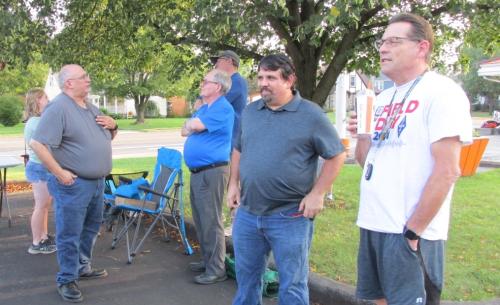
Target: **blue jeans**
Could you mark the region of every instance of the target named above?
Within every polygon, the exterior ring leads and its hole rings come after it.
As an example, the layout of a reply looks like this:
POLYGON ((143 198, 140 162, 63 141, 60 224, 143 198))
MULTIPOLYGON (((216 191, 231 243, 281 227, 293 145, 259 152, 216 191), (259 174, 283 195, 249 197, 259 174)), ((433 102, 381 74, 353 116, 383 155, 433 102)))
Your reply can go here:
POLYGON ((102 220, 103 208, 103 200, 104 178, 90 179, 76 178, 74 184, 70 185, 66 185, 60 184, 54 176, 50 176, 48 183, 49 190, 55 201, 56 220, 56 234, 57 256, 60 271, 57 273, 56 282, 59 284, 63 284, 78 280, 80 274, 91 270, 91 264, 92 252, 102 220))
POLYGON ((308 259, 314 225, 312 220, 297 214, 297 208, 267 216, 256 216, 240 208, 237 212, 232 231, 234 247, 236 273, 238 289, 232 305, 262 305, 262 277, 265 271, 270 251, 272 251, 278 269, 279 279, 279 303, 284 305, 309 304, 308 277, 308 259))

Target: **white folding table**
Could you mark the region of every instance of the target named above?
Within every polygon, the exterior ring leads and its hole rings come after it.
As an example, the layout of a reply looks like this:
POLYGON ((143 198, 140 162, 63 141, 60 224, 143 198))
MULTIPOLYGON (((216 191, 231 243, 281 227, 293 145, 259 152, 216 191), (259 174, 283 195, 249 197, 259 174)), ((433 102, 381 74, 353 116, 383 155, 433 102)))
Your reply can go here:
POLYGON ((18 158, 10 156, 0 156, 0 217, 2 216, 2 212, 3 202, 5 200, 7 206, 8 214, 8 224, 10 228, 12 224, 12 219, 9 202, 7 196, 7 169, 13 167, 20 166, 23 162, 18 158))

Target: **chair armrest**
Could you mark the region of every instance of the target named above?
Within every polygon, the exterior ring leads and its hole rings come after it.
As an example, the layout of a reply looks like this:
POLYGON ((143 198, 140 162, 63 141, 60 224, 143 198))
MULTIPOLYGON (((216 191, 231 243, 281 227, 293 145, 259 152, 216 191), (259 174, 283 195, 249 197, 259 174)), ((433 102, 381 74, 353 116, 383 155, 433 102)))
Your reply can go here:
POLYGON ((141 190, 147 193, 152 193, 152 194, 166 198, 169 198, 169 196, 165 194, 159 193, 145 186, 140 185, 142 186, 137 187, 141 190))

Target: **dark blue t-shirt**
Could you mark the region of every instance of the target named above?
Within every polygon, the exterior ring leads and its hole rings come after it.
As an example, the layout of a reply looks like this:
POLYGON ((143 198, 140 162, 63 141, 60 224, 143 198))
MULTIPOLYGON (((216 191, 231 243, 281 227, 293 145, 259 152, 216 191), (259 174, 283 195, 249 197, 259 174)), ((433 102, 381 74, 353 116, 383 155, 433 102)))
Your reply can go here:
POLYGON ((246 80, 237 72, 231 75, 231 79, 232 83, 231 87, 229 91, 225 96, 226 98, 232 106, 235 112, 235 120, 233 130, 232 142, 232 146, 234 146, 235 140, 240 128, 241 114, 248 101, 248 88, 246 80))
POLYGON ((221 96, 210 105, 205 104, 192 116, 199 118, 206 128, 204 131, 191 134, 187 139, 184 145, 184 159, 188 168, 193 168, 200 167, 219 162, 229 161, 231 146, 231 141, 234 119, 234 110, 225 97, 221 96))

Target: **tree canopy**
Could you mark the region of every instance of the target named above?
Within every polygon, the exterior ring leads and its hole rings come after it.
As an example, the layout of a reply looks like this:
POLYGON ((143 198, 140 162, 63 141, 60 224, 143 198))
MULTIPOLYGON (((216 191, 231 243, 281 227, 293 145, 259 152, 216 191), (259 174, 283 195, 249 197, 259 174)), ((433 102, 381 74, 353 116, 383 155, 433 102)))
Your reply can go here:
POLYGON ((145 14, 150 22, 161 34, 164 39, 175 44, 191 44, 210 52, 220 49, 232 49, 244 57, 250 57, 258 60, 264 55, 274 52, 286 52, 292 59, 296 67, 298 80, 297 85, 302 95, 321 105, 326 99, 338 76, 344 68, 374 73, 378 70, 378 55, 372 44, 376 38, 382 34, 390 16, 403 11, 414 12, 427 18, 434 26, 436 33, 436 52, 440 52, 440 46, 446 41, 460 34, 459 28, 453 27, 454 23, 466 24, 467 10, 475 4, 462 0, 405 1, 401 0, 384 0, 380 1, 368 0, 317 0, 277 0, 231 1, 191 0, 180 3, 159 1, 145 14), (177 13, 171 18, 161 16, 170 7, 175 7, 177 13))
POLYGON ((487 54, 484 50, 477 48, 468 48, 463 50, 462 56, 466 56, 468 65, 466 68, 466 72, 461 75, 461 79, 464 89, 467 93, 471 102, 475 102, 477 97, 482 96, 486 99, 487 111, 492 114, 500 95, 500 87, 498 83, 486 80, 478 75, 479 64, 490 57, 487 54))
POLYGON ((64 18, 65 26, 64 30, 51 41, 47 55, 52 65, 59 67, 64 64, 71 63, 77 63, 85 67, 93 79, 93 89, 110 95, 134 98, 138 124, 144 122, 144 112, 150 96, 155 95, 169 96, 176 95, 184 95, 194 81, 192 76, 197 74, 193 65, 189 65, 193 56, 191 49, 187 46, 181 46, 175 47, 161 39, 158 32, 148 24, 143 21, 143 14, 138 13, 145 9, 141 1, 94 1, 91 6, 87 1, 73 1, 67 6, 68 12, 64 18))
POLYGON ((24 67, 32 61, 36 53, 43 50, 53 29, 54 22, 56 16, 53 1, 48 0, 44 1, 40 0, 31 1, 15 0, 0 0, 0 7, 3 9, 0 12, 0 72, 8 65, 16 67, 24 67))
MULTIPOLYGON (((481 42, 493 47, 498 46, 498 2, 493 0, 421 0, 256 0, 252 1, 230 0, 118 0, 114 1, 100 0, 89 1, 79 0, 69 0, 61 2, 58 12, 62 14, 64 30, 51 42, 49 56, 52 67, 69 62, 82 63, 94 76, 94 80, 103 80, 102 88, 119 91, 120 84, 132 80, 139 80, 130 84, 129 96, 146 96, 145 91, 154 91, 143 82, 166 70, 175 81, 177 77, 191 76, 208 67, 208 55, 222 49, 235 50, 242 58, 258 60, 269 53, 286 52, 292 59, 297 69, 297 87, 303 96, 323 105, 338 76, 345 68, 376 74, 379 67, 378 56, 372 42, 382 34, 390 17, 400 12, 413 12, 423 16, 433 24, 436 34, 436 56, 443 50, 441 46, 452 39, 461 37, 469 25, 478 24, 476 35, 469 36, 471 43, 481 42), (174 58, 174 68, 168 64, 168 58, 174 58)), ((56 0, 33 0, 28 3, 37 9, 22 8, 20 4, 28 1, 3 0, 5 14, 14 18, 1 19, 3 23, 16 22, 22 25, 12 29, 2 26, 2 32, 7 32, 9 38, 27 43, 24 48, 29 55, 31 48, 39 45, 34 38, 49 34, 50 30, 43 16, 56 18, 54 8, 56 0)), ((8 43, 9 51, 1 58, 19 58, 23 52, 12 52, 15 43, 8 43)), ((434 57, 434 65, 439 65, 439 55, 434 57)))

